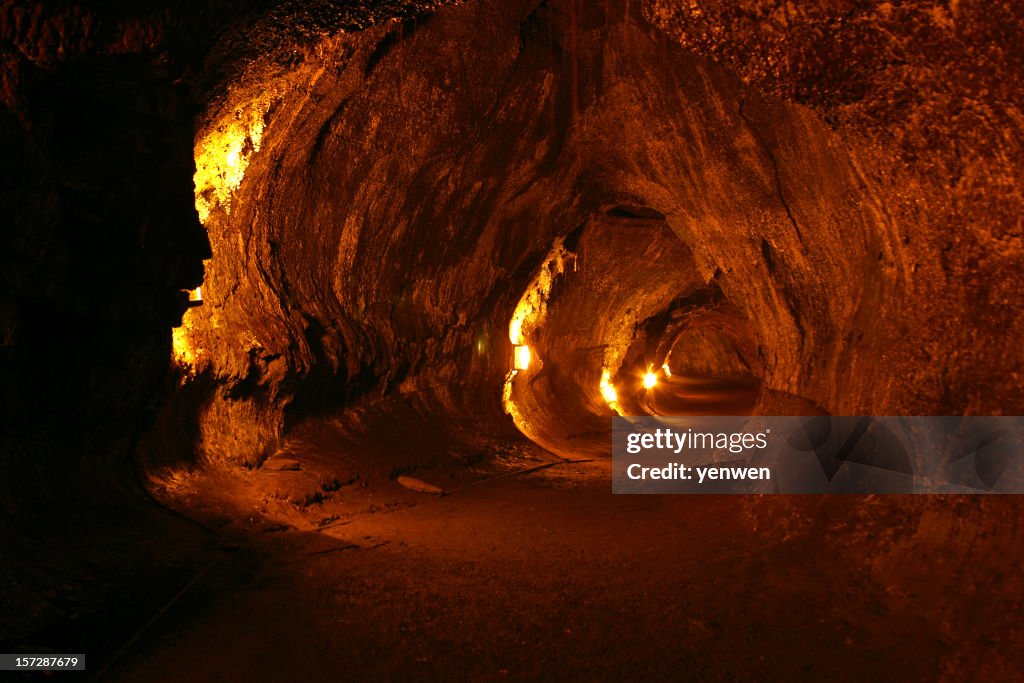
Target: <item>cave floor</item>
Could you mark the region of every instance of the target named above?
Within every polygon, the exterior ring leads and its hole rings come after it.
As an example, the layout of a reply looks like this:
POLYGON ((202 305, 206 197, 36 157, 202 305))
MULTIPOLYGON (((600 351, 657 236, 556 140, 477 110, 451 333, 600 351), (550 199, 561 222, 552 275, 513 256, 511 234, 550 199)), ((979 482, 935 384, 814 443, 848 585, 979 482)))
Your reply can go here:
MULTIPOLYGON (((737 496, 612 496, 607 462, 561 464, 509 476, 510 471, 446 479, 447 496, 416 493, 388 479, 358 488, 364 500, 344 514, 305 510, 289 524, 254 515, 245 541, 217 554, 104 672, 103 680, 336 680, 560 678, 611 679, 672 676, 701 679, 755 678, 853 680, 935 678, 952 645, 939 624, 922 617, 923 605, 892 600, 862 565, 848 562, 818 541, 821 530, 791 533, 755 525, 737 496)), ((212 508, 203 511, 209 521, 218 516, 212 508)))

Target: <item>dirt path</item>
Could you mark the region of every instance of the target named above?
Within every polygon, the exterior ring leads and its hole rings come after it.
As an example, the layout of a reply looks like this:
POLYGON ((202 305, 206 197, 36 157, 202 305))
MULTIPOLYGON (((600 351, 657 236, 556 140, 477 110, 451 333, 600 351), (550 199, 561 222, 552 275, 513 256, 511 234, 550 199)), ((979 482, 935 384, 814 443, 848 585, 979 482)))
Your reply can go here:
POLYGON ((948 647, 937 627, 923 622, 914 609, 892 611, 886 596, 861 567, 848 565, 808 534, 780 541, 781 534, 756 532, 741 515, 737 497, 611 496, 605 467, 595 464, 558 467, 469 486, 443 497, 414 494, 416 503, 358 517, 322 532, 287 531, 265 534, 259 557, 240 552, 217 563, 119 658, 103 680, 202 681, 563 678, 612 680, 670 676, 703 679, 765 678, 851 680, 933 678, 948 647))

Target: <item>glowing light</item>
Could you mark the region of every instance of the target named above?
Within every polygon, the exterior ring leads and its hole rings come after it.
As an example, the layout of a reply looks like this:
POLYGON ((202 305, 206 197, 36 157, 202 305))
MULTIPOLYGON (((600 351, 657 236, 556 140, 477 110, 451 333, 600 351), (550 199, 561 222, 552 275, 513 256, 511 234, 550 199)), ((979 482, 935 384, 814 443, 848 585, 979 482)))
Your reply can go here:
POLYGON ((183 316, 181 325, 172 329, 172 358, 177 365, 185 370, 190 374, 194 374, 204 359, 203 349, 198 346, 195 334, 197 323, 201 320, 208 322, 209 318, 197 309, 203 303, 203 295, 201 287, 187 291, 189 304, 183 316))
POLYGON ((651 389, 655 387, 657 383, 657 374, 652 371, 650 367, 643 378, 643 387, 646 389, 651 389))
POLYGON ((514 368, 517 370, 525 370, 529 368, 531 357, 531 352, 528 345, 515 345, 514 360, 514 368))
POLYGON ((195 205, 201 222, 206 224, 212 210, 219 205, 226 212, 230 212, 231 195, 240 185, 247 169, 251 155, 259 151, 263 142, 264 116, 271 105, 268 95, 237 110, 223 116, 207 128, 206 132, 198 137, 194 151, 196 170, 194 177, 195 191, 195 205))
POLYGON ((671 371, 667 362, 665 362, 662 366, 663 371, 667 377, 672 377, 672 375, 671 371))
POLYGON ((522 340, 522 333, 523 317, 518 315, 519 311, 517 307, 516 314, 510 322, 509 335, 510 340, 516 345, 520 344, 522 340))
POLYGON ((179 365, 188 367, 196 365, 197 357, 188 337, 188 332, 185 326, 172 328, 172 348, 173 358, 179 365))
POLYGON ((610 372, 607 370, 603 370, 600 385, 600 390, 603 397, 608 404, 614 407, 614 404, 617 404, 617 392, 614 386, 611 382, 610 372))

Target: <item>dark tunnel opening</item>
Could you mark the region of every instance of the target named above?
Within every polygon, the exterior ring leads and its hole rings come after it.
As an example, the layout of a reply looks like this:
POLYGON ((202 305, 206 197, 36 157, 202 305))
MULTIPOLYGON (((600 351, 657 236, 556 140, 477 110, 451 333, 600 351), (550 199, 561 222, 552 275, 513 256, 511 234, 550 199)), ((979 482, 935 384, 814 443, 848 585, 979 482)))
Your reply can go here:
MULTIPOLYGON (((686 671, 696 678, 1001 678, 1020 667, 1021 508, 1016 496, 611 496, 612 417, 1018 415, 1024 407, 1018 290, 1024 278, 1021 247, 1020 10, 929 2, 782 8, 774 2, 474 1, 459 3, 144 3, 138 7, 14 1, 0 12, 3 178, 0 512, 3 652, 86 652, 90 676, 110 680, 390 678, 660 678, 686 671)), ((1003 472, 982 443, 977 465, 995 482, 1003 472)))

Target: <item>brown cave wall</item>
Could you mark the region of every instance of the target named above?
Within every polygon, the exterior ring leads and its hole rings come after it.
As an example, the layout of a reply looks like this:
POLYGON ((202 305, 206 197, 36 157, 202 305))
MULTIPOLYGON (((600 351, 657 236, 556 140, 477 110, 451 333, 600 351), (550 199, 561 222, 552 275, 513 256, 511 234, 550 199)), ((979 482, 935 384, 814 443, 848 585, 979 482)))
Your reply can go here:
MULTIPOLYGON (((623 204, 659 213, 693 257, 680 267, 679 278, 715 282, 728 306, 752 331, 766 390, 841 414, 915 414, 1018 411, 1020 386, 1012 380, 1021 355, 971 294, 978 279, 962 280, 944 252, 947 214, 956 197, 883 150, 859 128, 831 128, 814 109, 762 96, 724 69, 690 54, 625 3, 519 5, 468 3, 418 19, 312 41, 284 67, 279 60, 257 61, 209 112, 197 141, 199 191, 214 254, 204 286, 204 305, 189 314, 186 342, 201 382, 213 382, 197 422, 201 452, 212 459, 255 463, 276 449, 289 421, 358 401, 400 395, 428 419, 477 421, 501 432, 500 390, 512 357, 505 330, 517 300, 555 241, 623 204), (975 382, 978 377, 999 378, 998 386, 975 382), (926 210, 908 194, 927 197, 926 210)), ((566 415, 605 416, 596 378, 559 402, 566 415)), ((670 303, 654 270, 627 285, 638 306, 656 310, 670 303)), ((600 347, 623 335, 611 317, 597 322, 588 346, 600 347)), ((994 243, 976 245, 1003 277, 1012 260, 994 243)), ((610 243, 624 262, 642 260, 643 244, 624 250, 610 243)))
MULTIPOLYGON (((211 245, 194 209, 194 124, 201 105, 240 69, 246 55, 262 54, 259 31, 270 40, 299 40, 321 14, 350 31, 427 8, 428 4, 354 3, 343 8, 314 3, 222 2, 87 3, 9 0, 0 2, 0 322, 0 538, 0 573, 6 586, 0 611, 0 639, 15 652, 75 644, 64 651, 109 652, 123 644, 124 630, 173 587, 208 536, 182 516, 153 504, 135 460, 137 442, 167 395, 177 390, 178 369, 172 367, 172 327, 180 324, 189 289, 201 284, 211 245)), ((180 420, 172 429, 177 444, 195 421, 195 400, 176 403, 180 420)))
POLYGON ((514 406, 517 424, 531 439, 560 454, 571 456, 607 453, 610 416, 614 413, 598 389, 606 368, 610 381, 618 380, 620 401, 625 398, 625 386, 638 373, 638 368, 626 366, 624 355, 637 334, 635 328, 648 318, 661 312, 668 303, 706 288, 689 251, 662 219, 641 219, 605 213, 595 215, 579 228, 579 239, 566 239, 562 247, 570 257, 548 293, 545 314, 525 329, 525 337, 534 347, 537 361, 510 381, 509 405, 514 406))
MULTIPOLYGON (((517 303, 558 240, 582 228, 592 249, 578 259, 639 264, 651 241, 605 253, 595 225, 663 220, 686 254, 677 287, 630 272, 630 292, 607 283, 608 296, 656 311, 690 286, 721 292, 714 327, 753 347, 763 412, 827 408, 831 413, 1021 413, 1021 128, 1021 7, 1014 3, 701 2, 690 3, 614 3, 466 3, 414 21, 406 5, 303 3, 178 3, 135 13, 115 4, 95 12, 64 4, 5 2, 0 15, 3 100, 3 206, 2 377, 4 412, 0 533, 7 548, 2 573, 32 607, 5 602, 2 636, 64 619, 74 586, 119 575, 155 581, 145 544, 170 547, 184 532, 155 524, 130 475, 132 443, 159 397, 184 289, 197 285, 206 245, 191 209, 192 148, 213 258, 206 263, 204 305, 187 314, 163 411, 146 442, 151 465, 205 459, 255 464, 304 418, 332 419, 352 442, 372 433, 406 449, 423 425, 514 434, 500 395, 512 359, 507 327, 517 303), (79 538, 73 545, 40 544, 38 529, 79 538), (182 353, 193 371, 179 384, 182 353), (114 497, 113 515, 96 511, 114 497)), ((951 641, 1020 644, 1020 505, 1010 498, 775 499, 741 499, 751 525, 784 540, 808 534, 867 571, 897 607, 917 594, 935 597, 925 618, 942 623, 951 641)), ((570 308, 571 274, 556 289, 550 324, 530 343, 565 363, 574 380, 539 392, 535 420, 558 430, 556 408, 580 425, 611 415, 597 387, 596 362, 574 339, 587 311, 570 308)), ((944 670, 1009 677, 1011 655, 986 657, 987 647, 968 646, 944 670)), ((608 320, 590 320, 593 347, 654 342, 608 320)), ((717 349, 699 348, 715 366, 717 349)))
MULTIPOLYGON (((852 95, 797 98, 781 72, 775 85, 746 71, 771 60, 773 52, 732 60, 679 32, 643 6, 557 3, 533 6, 475 2, 443 9, 428 19, 314 41, 288 64, 256 64, 209 113, 197 140, 233 138, 233 120, 260 138, 239 145, 246 170, 236 190, 217 200, 215 182, 207 189, 211 245, 204 306, 189 313, 187 347, 198 354, 192 386, 206 386, 206 402, 196 415, 202 457, 252 466, 279 447, 289 427, 316 413, 340 458, 365 477, 379 460, 383 473, 414 466, 430 458, 457 458, 469 431, 511 434, 512 421, 502 413, 501 391, 512 362, 508 323, 554 253, 564 261, 545 298, 546 312, 525 336, 540 362, 513 379, 512 398, 525 414, 526 434, 561 456, 603 453, 601 429, 612 413, 599 388, 606 350, 621 347, 626 366, 688 325, 707 324, 741 349, 762 389, 755 410, 769 414, 1017 414, 1022 409, 1019 306, 1010 295, 1021 283, 1019 247, 1004 209, 1013 192, 996 192, 990 214, 981 187, 1010 183, 1020 138, 1010 126, 1001 149, 978 147, 969 184, 953 183, 944 170, 973 143, 972 131, 954 127, 940 145, 903 130, 923 122, 877 100, 854 119, 852 95), (683 313, 665 335, 647 338, 650 321, 675 306, 683 313), (670 276, 644 258, 655 247, 680 265, 670 276), (585 279, 616 262, 620 273, 595 285, 585 279), (609 226, 637 232, 635 242, 600 233, 609 226)), ((888 497, 745 497, 735 502, 770 542, 822 543, 880 588, 880 613, 908 608, 962 646, 940 665, 952 679, 974 670, 998 677, 1012 669, 1020 633, 1020 504, 1012 498, 888 497)), ((718 341, 693 351, 711 367, 722 367, 718 341)), ((822 50, 836 28, 825 18, 814 34, 822 50)), ((843 82, 843 61, 830 56, 830 82, 843 82)), ((931 81, 937 89, 953 75, 936 63, 931 81)), ((896 74, 864 97, 896 88, 896 74)), ((756 21, 735 40, 762 36, 756 21)))
MULTIPOLYGON (((1021 191, 1024 59, 1019 47, 1024 26, 1024 7, 1018 3, 948 2, 944 1, 788 3, 765 0, 703 0, 693 3, 645 2, 644 15, 690 51, 712 58, 761 92, 804 106, 835 131, 836 144, 847 149, 858 176, 859 193, 883 200, 871 222, 894 226, 877 257, 888 274, 884 289, 905 301, 899 309, 883 308, 869 315, 865 327, 875 328, 885 353, 881 369, 863 365, 848 377, 850 394, 862 395, 874 385, 887 384, 885 404, 908 414, 1020 414, 1024 399, 1021 353, 1015 341, 1023 329, 1014 293, 1020 289, 1024 259, 1024 198, 1021 191), (888 382, 877 382, 877 371, 899 375, 888 382)), ((792 194, 801 192, 801 185, 786 184, 792 194)), ((799 146, 787 152, 799 158, 799 146)), ((784 175, 792 164, 779 164, 784 175)))

